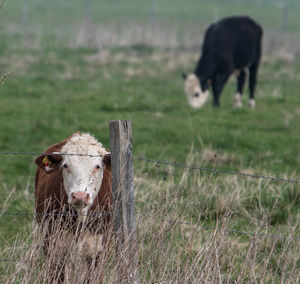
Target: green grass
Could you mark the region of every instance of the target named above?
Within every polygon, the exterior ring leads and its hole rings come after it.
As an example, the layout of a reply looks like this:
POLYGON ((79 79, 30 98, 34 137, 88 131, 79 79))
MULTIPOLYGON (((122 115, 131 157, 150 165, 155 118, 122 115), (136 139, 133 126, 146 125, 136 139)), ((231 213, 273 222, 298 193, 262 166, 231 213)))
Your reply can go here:
MULTIPOLYGON (((139 36, 135 29, 141 27, 148 31, 151 26, 150 4, 146 1, 93 1, 90 6, 90 14, 93 25, 107 28, 109 42, 115 44, 99 45, 94 37, 90 42, 74 43, 83 22, 84 12, 82 1, 63 1, 39 2, 32 0, 28 2, 29 11, 28 18, 22 20, 20 2, 7 0, 0 14, 0 77, 10 71, 10 76, 0 87, 0 151, 41 152, 54 143, 67 137, 75 131, 91 132, 109 149, 109 119, 131 119, 133 130, 133 155, 153 159, 168 160, 200 166, 230 170, 277 177, 300 179, 299 133, 300 125, 300 100, 299 91, 300 62, 297 57, 292 62, 276 55, 277 50, 264 55, 260 70, 256 96, 257 108, 253 110, 247 108, 248 91, 245 87, 244 105, 243 109, 234 109, 232 105, 236 85, 235 78, 231 78, 223 91, 220 109, 212 108, 211 100, 200 110, 191 110, 184 95, 181 74, 194 69, 199 51, 195 44, 200 47, 203 29, 212 21, 215 6, 220 17, 231 14, 249 13, 264 25, 267 41, 269 32, 280 29, 281 10, 269 1, 255 1, 256 5, 243 1, 184 1, 162 1, 156 2, 158 34, 152 33, 154 43, 139 36), (176 36, 175 45, 169 44, 166 35, 176 36), (193 33, 197 35, 191 43, 187 42, 193 33), (127 35, 129 44, 122 44, 127 35), (124 35, 128 27, 129 33, 124 35)), ((188 178, 183 177, 183 170, 155 166, 134 160, 136 179, 137 209, 139 213, 155 212, 164 207, 163 213, 174 214, 183 207, 180 217, 184 220, 200 221, 213 227, 230 211, 231 218, 228 227, 254 232, 260 222, 264 218, 268 232, 287 235, 294 226, 296 236, 300 237, 298 225, 300 204, 299 185, 242 178, 218 173, 210 179, 206 173, 188 173, 188 178)), ((0 209, 11 191, 15 189, 7 204, 7 212, 32 212, 34 201, 34 156, 20 155, 15 156, 1 155, 0 172, 0 209)), ((31 231, 32 217, 0 216, 0 249, 11 246, 17 232, 31 231)), ((300 24, 297 17, 300 7, 295 1, 292 5, 288 35, 297 40, 300 24)), ((249 242, 249 237, 234 238, 240 249, 237 258, 243 259, 242 247, 249 242)), ((182 232, 177 228, 169 238, 183 246, 182 232)), ((195 253, 194 249, 182 257, 192 260, 195 253)), ((284 250, 278 249, 274 258, 283 254, 284 250)), ((279 40, 285 45, 284 38, 278 33, 279 40)))
MULTIPOLYGON (((299 103, 297 74, 278 80, 273 80, 270 74, 279 63, 282 68, 290 68, 283 62, 263 63, 257 89, 257 108, 253 111, 245 107, 237 110, 232 107, 232 95, 235 90, 235 79, 227 85, 221 99, 221 108, 213 109, 210 102, 200 110, 190 110, 183 93, 180 72, 183 68, 180 65, 170 72, 164 67, 177 57, 166 51, 166 59, 161 62, 151 62, 152 54, 162 52, 156 49, 149 54, 134 56, 140 62, 132 64, 126 60, 133 54, 127 48, 122 51, 111 52, 111 58, 117 58, 119 53, 126 57, 121 62, 102 64, 85 60, 95 50, 41 50, 30 55, 34 61, 28 66, 23 66, 13 72, 1 89, 1 149, 12 151, 32 151, 41 152, 49 145, 65 137, 78 130, 91 132, 109 147, 109 138, 108 123, 110 119, 132 119, 133 127, 133 148, 135 155, 144 155, 150 158, 170 159, 184 162, 191 146, 198 152, 206 148, 238 156, 229 166, 233 169, 251 168, 258 173, 263 172, 279 176, 287 175, 292 176, 299 171, 299 159, 298 155, 299 137, 297 130, 299 126, 299 103), (137 73, 133 76, 128 75, 129 70, 137 73), (277 97, 271 93, 280 92, 277 97), (104 78, 105 73, 109 78, 104 78)), ((5 156, 5 163, 0 164, 1 174, 6 183, 11 180, 11 174, 24 175, 21 171, 27 169, 32 157, 13 157, 5 156)), ((23 61, 24 52, 13 52, 17 62, 23 61)), ((194 63, 190 61, 189 65, 191 70, 194 63)), ((245 93, 244 106, 248 99, 245 93)), ((6 68, 12 70, 13 63, 6 68)))

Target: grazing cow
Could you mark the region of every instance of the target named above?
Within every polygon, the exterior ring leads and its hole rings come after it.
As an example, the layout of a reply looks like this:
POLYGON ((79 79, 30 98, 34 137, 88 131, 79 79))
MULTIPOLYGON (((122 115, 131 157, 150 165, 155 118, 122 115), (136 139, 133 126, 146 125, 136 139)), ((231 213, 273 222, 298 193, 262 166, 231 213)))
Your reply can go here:
POLYGON ((106 233, 111 227, 111 212, 112 200, 110 154, 92 135, 77 132, 66 139, 50 147, 40 156, 35 161, 37 167, 35 179, 35 199, 36 219, 43 232, 44 250, 48 259, 52 259, 52 266, 56 266, 56 273, 53 274, 50 282, 74 282, 74 275, 78 273, 77 281, 84 283, 89 282, 78 271, 81 264, 86 263, 88 267, 95 265, 105 246, 110 241, 106 233), (66 259, 77 259, 71 266, 67 267, 66 259))
POLYGON ((209 26, 205 33, 202 51, 202 55, 193 74, 188 76, 184 75, 185 83, 185 92, 188 98, 189 103, 193 108, 198 108, 204 105, 208 98, 209 94, 208 89, 210 84, 212 86, 213 96, 213 104, 217 107, 220 105, 219 98, 225 84, 230 76, 234 71, 237 75, 237 92, 235 96, 235 107, 242 107, 241 99, 246 76, 246 69, 249 69, 249 81, 250 99, 248 105, 253 108, 255 107, 254 93, 256 84, 257 73, 261 56, 263 30, 262 27, 249 17, 245 16, 237 16, 225 18, 209 26))

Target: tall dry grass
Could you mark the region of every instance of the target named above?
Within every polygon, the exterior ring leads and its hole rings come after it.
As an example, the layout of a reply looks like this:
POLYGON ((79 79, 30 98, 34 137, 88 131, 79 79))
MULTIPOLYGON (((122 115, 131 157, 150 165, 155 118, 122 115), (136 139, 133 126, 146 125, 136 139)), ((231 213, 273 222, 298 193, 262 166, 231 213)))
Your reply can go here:
MULTIPOLYGON (((142 283, 298 283, 300 279, 299 240, 295 240, 299 235, 299 214, 290 210, 284 220, 276 217, 284 201, 286 189, 292 192, 294 186, 286 184, 266 182, 232 176, 221 176, 215 177, 186 169, 180 175, 173 170, 154 167, 145 171, 146 164, 142 164, 135 176, 139 262, 138 267, 142 283), (254 235, 240 234, 232 230, 236 228, 254 235)), ((5 257, 16 261, 2 263, 1 283, 59 283, 59 274, 64 268, 65 276, 65 283, 115 283, 119 281, 130 282, 123 266, 122 255, 117 255, 115 247, 116 243, 111 230, 110 245, 105 246, 102 253, 88 259, 79 248, 84 231, 75 238, 71 236, 59 226, 53 226, 53 236, 49 242, 49 254, 46 258, 41 247, 47 233, 47 220, 44 226, 38 227, 33 220, 28 235, 23 230, 7 250, 5 257)), ((186 162, 195 164, 200 159, 191 155, 186 162)), ((95 251, 100 243, 94 243, 95 251)), ((125 245, 120 252, 127 250, 125 245)))

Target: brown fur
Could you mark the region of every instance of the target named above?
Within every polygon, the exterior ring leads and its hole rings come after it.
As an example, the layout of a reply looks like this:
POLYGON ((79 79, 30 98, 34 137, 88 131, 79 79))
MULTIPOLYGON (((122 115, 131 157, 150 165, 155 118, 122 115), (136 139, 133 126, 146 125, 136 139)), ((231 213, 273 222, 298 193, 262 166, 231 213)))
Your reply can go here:
MULTIPOLYGON (((55 226, 59 225, 63 230, 74 235, 74 239, 77 237, 75 232, 78 224, 78 218, 75 211, 69 205, 67 199, 67 195, 64 189, 62 172, 60 167, 56 167, 54 171, 46 172, 43 168, 42 160, 46 156, 44 154, 36 159, 37 166, 35 178, 35 201, 36 219, 39 225, 47 224, 48 228, 44 238, 44 250, 46 254, 50 253, 48 249, 53 227, 53 220, 55 220, 55 226), (71 213, 75 215, 71 219, 70 224, 66 225, 66 217, 62 218, 60 214, 65 214, 67 213, 71 213), (58 213, 57 216, 50 215, 53 213, 58 213)), ((91 215, 87 217, 85 232, 93 234, 104 234, 104 243, 107 243, 109 238, 105 234, 111 224, 111 208, 113 199, 111 185, 111 174, 110 163, 104 162, 105 166, 104 168, 102 184, 98 194, 88 213, 91 215)), ((48 153, 60 152, 62 148, 72 136, 49 147, 44 153, 48 153)), ((62 275, 59 279, 63 279, 62 275)))

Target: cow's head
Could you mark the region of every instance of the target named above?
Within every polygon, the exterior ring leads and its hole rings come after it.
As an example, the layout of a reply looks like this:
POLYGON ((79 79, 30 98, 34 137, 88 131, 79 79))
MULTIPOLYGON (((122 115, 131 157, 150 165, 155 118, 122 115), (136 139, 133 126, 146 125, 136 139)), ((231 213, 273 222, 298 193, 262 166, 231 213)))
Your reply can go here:
POLYGON ((87 211, 93 203, 100 189, 102 183, 104 168, 105 167, 110 170, 110 155, 95 138, 87 134, 75 133, 62 148, 60 152, 54 153, 51 155, 42 155, 36 159, 36 164, 46 172, 50 174, 61 170, 63 178, 63 186, 68 198, 68 203, 76 208, 77 211, 83 213, 87 211))
POLYGON ((184 90, 189 102, 190 106, 194 108, 199 108, 203 106, 207 100, 209 95, 209 91, 208 91, 207 87, 202 84, 200 86, 200 82, 197 76, 194 74, 187 75, 183 74, 183 78, 185 79, 185 83, 184 90))

